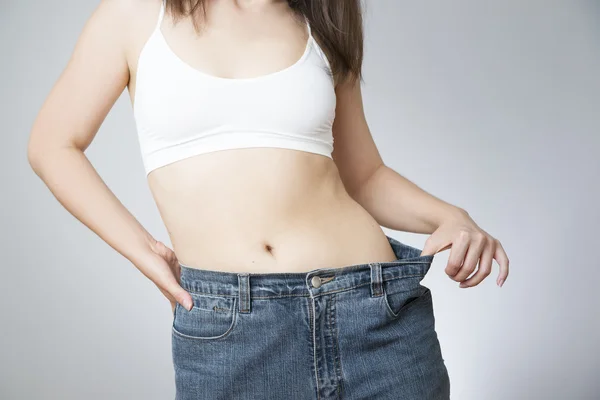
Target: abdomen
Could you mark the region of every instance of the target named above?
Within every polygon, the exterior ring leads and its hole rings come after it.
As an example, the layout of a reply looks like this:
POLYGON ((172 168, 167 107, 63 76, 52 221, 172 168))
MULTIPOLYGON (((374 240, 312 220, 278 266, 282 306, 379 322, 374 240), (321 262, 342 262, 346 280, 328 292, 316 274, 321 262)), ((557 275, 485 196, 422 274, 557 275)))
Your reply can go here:
POLYGON ((395 260, 394 254, 381 228, 371 215, 348 195, 342 183, 336 165, 330 157, 295 150, 276 148, 252 148, 220 151, 188 158, 155 170, 148 177, 150 186, 177 257, 182 264, 196 268, 240 272, 298 272, 321 268, 330 268, 369 262, 395 260))

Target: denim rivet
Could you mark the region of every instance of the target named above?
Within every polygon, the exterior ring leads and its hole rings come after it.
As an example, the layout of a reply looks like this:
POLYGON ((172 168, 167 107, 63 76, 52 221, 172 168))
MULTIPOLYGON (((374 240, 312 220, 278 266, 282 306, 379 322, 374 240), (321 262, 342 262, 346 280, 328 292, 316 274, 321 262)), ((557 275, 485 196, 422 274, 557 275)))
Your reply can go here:
POLYGON ((312 285, 316 288, 320 287, 322 282, 321 283, 321 278, 318 276, 313 276, 311 280, 312 285))

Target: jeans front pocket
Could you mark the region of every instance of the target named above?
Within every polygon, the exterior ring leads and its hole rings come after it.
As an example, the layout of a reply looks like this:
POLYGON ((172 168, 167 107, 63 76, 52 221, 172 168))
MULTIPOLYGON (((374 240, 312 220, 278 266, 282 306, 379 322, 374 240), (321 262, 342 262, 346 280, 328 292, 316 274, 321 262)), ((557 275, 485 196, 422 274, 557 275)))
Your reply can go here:
POLYGON ((237 308, 236 310, 237 299, 233 297, 205 294, 201 294, 190 292, 193 302, 193 308, 189 311, 178 303, 176 304, 172 327, 172 331, 175 336, 186 339, 213 340, 223 338, 229 335, 234 329, 237 317, 237 308))
POLYGON ((420 284, 424 276, 418 275, 395 278, 383 282, 384 293, 382 297, 387 312, 392 319, 396 319, 400 317, 402 313, 406 311, 412 306, 419 302, 427 299, 431 294, 430 289, 420 284))

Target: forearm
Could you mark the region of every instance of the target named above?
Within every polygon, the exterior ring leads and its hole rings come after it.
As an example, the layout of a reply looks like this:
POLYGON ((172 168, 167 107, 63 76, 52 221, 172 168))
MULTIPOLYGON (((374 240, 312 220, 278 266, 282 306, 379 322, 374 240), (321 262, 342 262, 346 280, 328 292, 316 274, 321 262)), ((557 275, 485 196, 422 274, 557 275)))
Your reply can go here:
POLYGON ((358 190, 353 194, 353 198, 375 218, 380 225, 390 229, 401 231, 430 234, 445 220, 467 212, 462 209, 445 202, 421 189, 415 184, 388 167, 382 164, 358 190))
POLYGON ((71 146, 51 149, 45 148, 41 151, 29 151, 29 161, 34 171, 45 183, 58 201, 74 216, 113 248, 129 260, 135 265, 150 255, 150 244, 153 239, 150 235, 116 197, 102 180, 85 155, 80 149, 71 146))

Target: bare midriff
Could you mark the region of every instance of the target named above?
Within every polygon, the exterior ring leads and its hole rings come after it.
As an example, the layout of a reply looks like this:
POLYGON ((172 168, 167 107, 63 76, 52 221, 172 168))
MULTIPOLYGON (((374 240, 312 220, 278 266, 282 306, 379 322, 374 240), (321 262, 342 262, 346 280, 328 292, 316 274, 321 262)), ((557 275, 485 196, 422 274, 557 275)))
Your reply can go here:
POLYGON ((374 218, 347 193, 333 159, 324 156, 297 150, 275 148, 251 148, 226 150, 193 156, 156 169, 148 175, 148 182, 179 262, 188 267, 220 271, 257 273, 304 272, 319 268, 334 268, 364 263, 392 261, 396 258, 382 229, 374 218))

